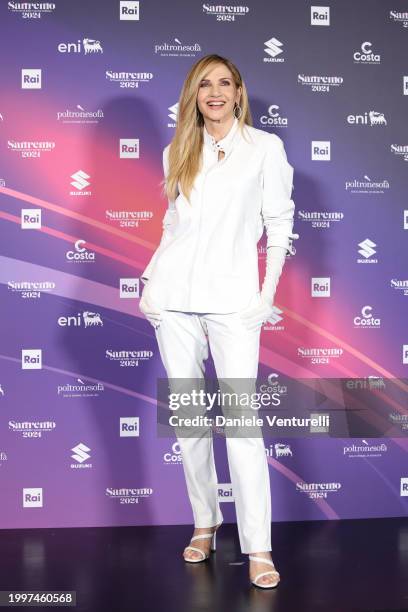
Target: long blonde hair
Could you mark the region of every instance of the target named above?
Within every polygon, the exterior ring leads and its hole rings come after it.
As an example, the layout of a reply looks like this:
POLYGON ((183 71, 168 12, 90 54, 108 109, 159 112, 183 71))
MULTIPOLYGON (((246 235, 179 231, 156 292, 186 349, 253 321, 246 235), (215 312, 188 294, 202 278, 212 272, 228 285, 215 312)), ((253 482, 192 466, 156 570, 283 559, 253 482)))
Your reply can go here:
POLYGON ((185 197, 189 200, 196 173, 200 170, 203 139, 203 132, 204 120, 196 101, 200 83, 207 73, 212 64, 222 63, 231 71, 236 88, 242 87, 240 102, 242 112, 238 120, 240 129, 246 124, 252 126, 252 119, 250 111, 247 90, 240 73, 236 66, 229 60, 216 54, 210 54, 197 61, 191 68, 184 82, 178 102, 178 109, 175 133, 169 148, 169 166, 166 180, 162 181, 164 185, 163 195, 171 200, 175 200, 178 194, 178 181, 185 197))

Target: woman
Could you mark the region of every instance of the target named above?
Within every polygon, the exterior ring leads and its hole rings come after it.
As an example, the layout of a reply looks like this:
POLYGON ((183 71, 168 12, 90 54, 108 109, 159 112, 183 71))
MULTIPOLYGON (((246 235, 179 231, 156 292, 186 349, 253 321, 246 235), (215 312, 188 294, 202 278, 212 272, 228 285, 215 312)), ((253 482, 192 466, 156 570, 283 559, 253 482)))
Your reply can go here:
MULTIPOLYGON (((209 344, 218 378, 255 380, 257 376, 261 325, 272 315, 274 295, 287 253, 294 254, 292 239, 294 204, 291 199, 293 168, 287 161, 283 143, 278 136, 253 128, 246 87, 239 72, 232 62, 218 55, 209 55, 196 62, 190 70, 183 85, 178 106, 178 118, 173 141, 162 151, 168 208, 163 219, 163 234, 159 245, 141 277, 145 284, 139 307, 154 327, 161 357, 169 379, 202 378, 209 344), (257 245, 265 226, 267 233, 266 273, 260 292, 257 245)), ((241 550, 249 555, 251 584, 264 588, 276 587, 280 578, 271 559, 271 501, 268 464, 262 437, 226 437, 226 444, 241 550)), ((182 555, 187 562, 204 561, 215 548, 215 532, 223 520, 218 500, 212 435, 199 437, 179 437, 187 488, 193 512, 195 528, 191 542, 182 555)))

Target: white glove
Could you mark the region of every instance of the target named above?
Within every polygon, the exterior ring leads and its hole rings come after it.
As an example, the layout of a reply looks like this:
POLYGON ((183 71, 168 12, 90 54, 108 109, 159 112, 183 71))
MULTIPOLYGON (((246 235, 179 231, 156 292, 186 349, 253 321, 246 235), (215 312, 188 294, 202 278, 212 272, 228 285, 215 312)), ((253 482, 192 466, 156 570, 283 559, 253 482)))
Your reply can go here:
POLYGON ((145 283, 143 290, 142 295, 139 302, 139 308, 140 310, 155 329, 157 329, 161 323, 162 317, 161 310, 150 301, 146 288, 148 283, 145 283))
POLYGON ((271 246, 267 248, 266 269, 265 275, 260 296, 262 301, 256 307, 250 307, 240 311, 241 319, 248 330, 253 331, 259 327, 271 317, 274 311, 273 306, 276 289, 282 271, 286 256, 287 249, 279 246, 271 246))

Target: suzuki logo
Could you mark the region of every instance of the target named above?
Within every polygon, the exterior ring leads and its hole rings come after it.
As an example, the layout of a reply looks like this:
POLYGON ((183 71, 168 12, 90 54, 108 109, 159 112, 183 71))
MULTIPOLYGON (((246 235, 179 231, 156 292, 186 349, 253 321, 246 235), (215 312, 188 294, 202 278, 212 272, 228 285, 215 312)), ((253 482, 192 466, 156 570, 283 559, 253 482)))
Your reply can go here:
POLYGON ((77 188, 78 190, 82 190, 86 187, 90 185, 90 183, 87 179, 91 177, 83 171, 79 170, 70 177, 70 178, 74 179, 70 184, 77 188))
POLYGON ((378 246, 374 242, 369 239, 366 239, 357 245, 361 248, 358 251, 359 254, 366 258, 370 257, 376 253, 376 249, 372 248, 378 246))
POLYGON ((71 449, 74 453, 71 457, 80 463, 82 463, 90 457, 90 453, 89 455, 88 452, 91 449, 84 444, 82 442, 75 447, 71 449))
POLYGON ((266 47, 264 50, 266 53, 273 57, 277 56, 283 52, 281 48, 279 47, 282 47, 283 43, 273 36, 272 38, 265 42, 266 47))

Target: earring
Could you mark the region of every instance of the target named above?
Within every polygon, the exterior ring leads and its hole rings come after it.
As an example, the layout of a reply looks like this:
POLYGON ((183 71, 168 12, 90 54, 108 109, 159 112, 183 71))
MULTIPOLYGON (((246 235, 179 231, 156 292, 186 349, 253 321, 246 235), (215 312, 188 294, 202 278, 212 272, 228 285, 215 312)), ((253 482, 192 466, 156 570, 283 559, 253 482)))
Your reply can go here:
POLYGON ((233 112, 235 117, 238 119, 241 117, 242 113, 242 109, 240 105, 236 104, 234 108, 234 110, 233 112), (239 109, 239 115, 237 116, 235 111, 237 110, 235 109, 239 109))

